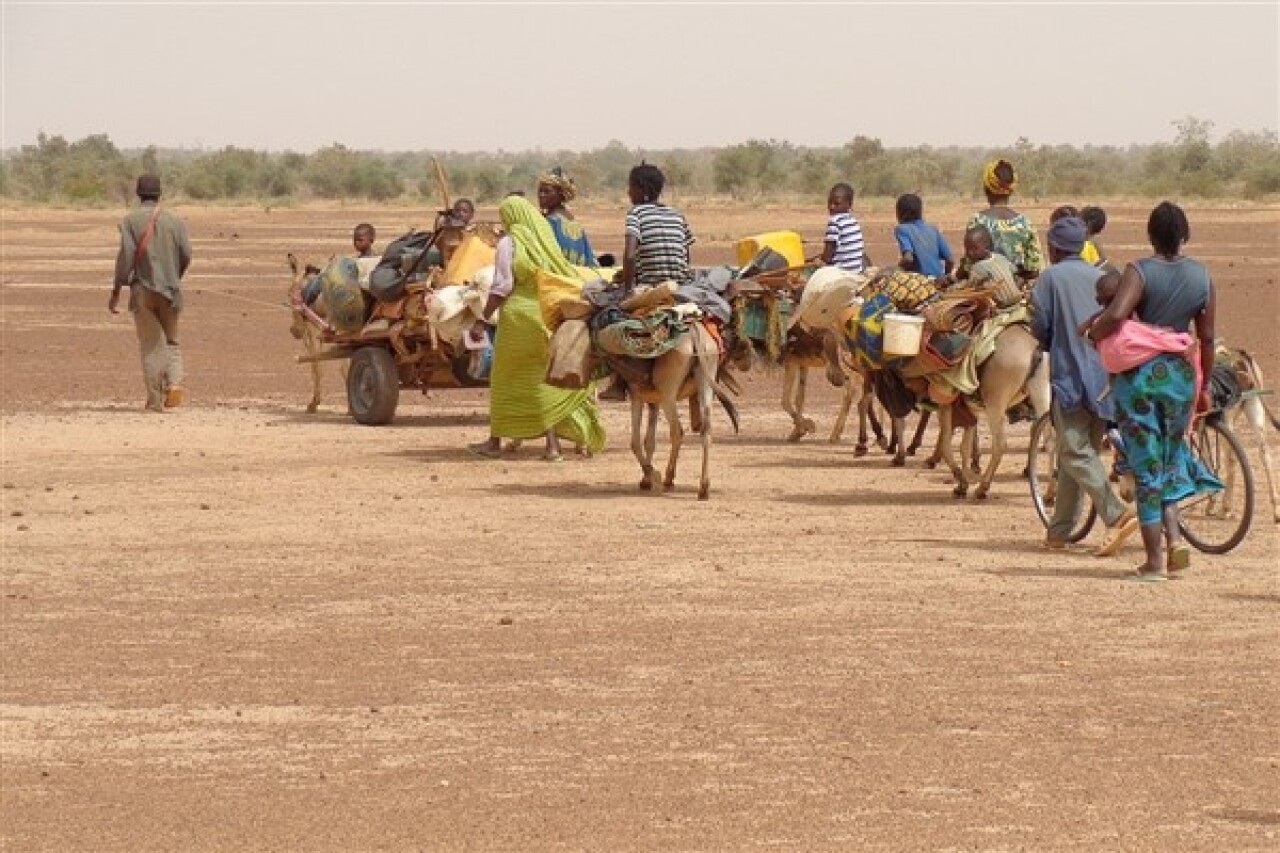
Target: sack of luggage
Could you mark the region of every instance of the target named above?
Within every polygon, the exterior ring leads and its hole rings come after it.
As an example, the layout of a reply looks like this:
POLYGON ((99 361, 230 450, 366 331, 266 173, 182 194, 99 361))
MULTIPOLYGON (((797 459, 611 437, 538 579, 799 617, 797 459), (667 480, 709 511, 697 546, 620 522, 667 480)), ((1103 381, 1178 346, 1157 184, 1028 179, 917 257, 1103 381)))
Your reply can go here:
POLYGON ((330 263, 320 274, 321 288, 325 301, 329 323, 340 333, 358 333, 365 325, 368 309, 367 297, 359 282, 359 269, 354 260, 349 258, 341 258, 330 263))
POLYGON ((552 336, 549 345, 549 357, 546 383, 555 387, 575 390, 586 388, 595 372, 597 361, 588 325, 583 319, 564 320, 552 336))
POLYGON ((869 282, 865 293, 882 293, 888 296, 897 312, 914 313, 917 308, 934 298, 940 292, 938 286, 933 279, 925 275, 897 269, 883 270, 869 282))
POLYGON ((405 287, 410 279, 410 271, 425 269, 427 264, 421 260, 432 238, 432 233, 424 231, 411 231, 388 244, 377 266, 369 276, 369 292, 380 302, 393 302, 401 298, 406 292, 405 287))

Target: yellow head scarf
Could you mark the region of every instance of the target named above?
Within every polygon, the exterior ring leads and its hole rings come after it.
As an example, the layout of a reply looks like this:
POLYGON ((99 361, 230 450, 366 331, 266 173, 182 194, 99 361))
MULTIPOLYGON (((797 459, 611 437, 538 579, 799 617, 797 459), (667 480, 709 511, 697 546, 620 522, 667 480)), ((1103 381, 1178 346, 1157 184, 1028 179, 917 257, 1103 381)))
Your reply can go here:
POLYGON ((500 205, 498 214, 506 231, 516 244, 517 255, 537 269, 564 276, 574 277, 576 273, 565 257, 545 217, 524 196, 508 196, 500 205))
POLYGON ((1007 196, 1012 194, 1017 184, 1017 176, 1013 166, 1009 161, 1002 159, 996 159, 986 164, 983 176, 984 189, 993 195, 1002 196, 1007 196), (1011 178, 1007 183, 1000 178, 996 171, 1003 165, 1007 167, 1011 178))
POLYGON ((576 198, 576 187, 572 179, 564 174, 560 166, 542 174, 538 177, 538 184, 551 186, 559 190, 565 203, 576 198))

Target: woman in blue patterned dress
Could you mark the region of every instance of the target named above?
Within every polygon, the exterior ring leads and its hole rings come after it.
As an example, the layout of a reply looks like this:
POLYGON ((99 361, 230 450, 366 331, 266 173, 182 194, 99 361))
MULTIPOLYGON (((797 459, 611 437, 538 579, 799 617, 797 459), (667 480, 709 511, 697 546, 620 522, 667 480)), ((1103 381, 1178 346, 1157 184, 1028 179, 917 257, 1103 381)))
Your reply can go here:
MULTIPOLYGON (((1113 378, 1112 388, 1127 461, 1135 478, 1137 510, 1147 560, 1133 576, 1133 580, 1162 581, 1190 567, 1190 548, 1181 538, 1178 503, 1192 496, 1223 489, 1222 483, 1192 454, 1185 438, 1196 410, 1207 411, 1211 408, 1207 386, 1197 389, 1194 366, 1183 354, 1165 353, 1113 378)), ((1117 295, 1088 330, 1088 336, 1095 341, 1109 337, 1131 313, 1142 322, 1185 333, 1193 323, 1200 346, 1199 361, 1204 378, 1213 370, 1215 296, 1211 278, 1203 265, 1180 252, 1190 237, 1189 223, 1181 207, 1164 201, 1151 212, 1147 232, 1155 253, 1126 267, 1117 295)))

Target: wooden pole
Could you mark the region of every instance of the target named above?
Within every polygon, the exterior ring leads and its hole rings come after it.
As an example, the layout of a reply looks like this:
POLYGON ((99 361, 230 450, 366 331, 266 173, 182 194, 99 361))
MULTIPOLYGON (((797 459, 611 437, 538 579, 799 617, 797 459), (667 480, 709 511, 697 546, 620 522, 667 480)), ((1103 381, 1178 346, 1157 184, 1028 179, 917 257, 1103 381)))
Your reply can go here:
POLYGON ((442 198, 443 206, 443 210, 448 211, 452 209, 452 203, 446 178, 442 167, 437 157, 432 154, 432 158, 437 184, 442 198))

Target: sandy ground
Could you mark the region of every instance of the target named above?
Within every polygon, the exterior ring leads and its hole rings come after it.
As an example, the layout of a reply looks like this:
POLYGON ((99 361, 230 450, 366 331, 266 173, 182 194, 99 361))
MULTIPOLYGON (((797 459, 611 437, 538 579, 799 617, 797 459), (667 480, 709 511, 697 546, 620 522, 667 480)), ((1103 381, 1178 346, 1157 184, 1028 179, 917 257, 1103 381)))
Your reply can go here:
MULTIPOLYGON (((748 377, 740 436, 717 419, 712 501, 695 501, 697 448, 687 449, 675 494, 640 495, 622 405, 605 405, 611 448, 594 460, 543 464, 532 446, 504 461, 479 462, 462 449, 487 434, 483 391, 406 394, 393 426, 361 429, 346 419, 333 369, 323 412, 302 414, 308 386, 280 307, 287 249, 318 257, 346 248, 349 224, 369 218, 387 238, 412 221, 412 210, 336 210, 184 209, 197 245, 184 336, 193 405, 167 417, 143 415, 132 324, 104 312, 116 212, 4 211, 2 305, 3 550, 0 844, 6 850, 982 850, 1275 850, 1280 843, 1279 541, 1263 507, 1246 542, 1228 557, 1198 557, 1189 578, 1159 586, 1118 580, 1140 557, 1135 545, 1113 559, 1047 553, 1019 471, 1028 431, 1014 427, 1011 453, 987 503, 952 501, 946 476, 815 440, 789 446, 774 377, 748 377)), ((1191 211, 1197 255, 1209 261, 1222 291, 1221 333, 1256 351, 1271 377, 1280 377, 1275 329, 1278 210, 1225 207, 1191 211)), ((822 218, 805 209, 691 209, 702 260, 724 260, 735 235, 797 225, 816 240, 822 218)), ((1116 208, 1108 248, 1123 259, 1141 251, 1144 208, 1116 208)), ((867 215, 873 253, 888 254, 887 211, 867 215)), ((835 393, 819 387, 810 395, 820 431, 829 428, 835 393)), ((583 212, 588 228, 608 235, 617 216, 604 209, 583 212)), ((934 216, 951 234, 964 220, 959 208, 934 216)))

